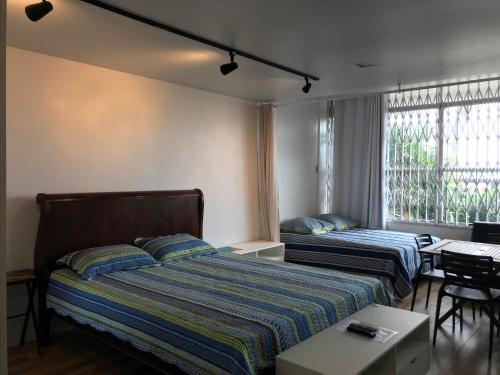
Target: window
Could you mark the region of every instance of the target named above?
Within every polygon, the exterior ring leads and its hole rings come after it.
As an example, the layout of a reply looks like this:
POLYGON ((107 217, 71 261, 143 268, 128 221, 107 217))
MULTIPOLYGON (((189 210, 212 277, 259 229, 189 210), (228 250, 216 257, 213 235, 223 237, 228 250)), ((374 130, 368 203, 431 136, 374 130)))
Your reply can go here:
POLYGON ((500 222, 500 79, 435 88, 406 91, 389 94, 386 119, 385 174, 389 220, 465 225, 477 220, 500 222))

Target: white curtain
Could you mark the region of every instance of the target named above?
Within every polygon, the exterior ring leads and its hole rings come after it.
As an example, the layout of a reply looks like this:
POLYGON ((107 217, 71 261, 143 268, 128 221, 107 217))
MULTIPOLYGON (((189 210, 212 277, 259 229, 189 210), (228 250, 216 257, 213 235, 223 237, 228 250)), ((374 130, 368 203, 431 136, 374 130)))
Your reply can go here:
POLYGON ((260 236, 262 240, 279 241, 280 234, 279 223, 277 179, 276 162, 277 164, 276 147, 275 110, 273 106, 268 104, 260 106, 259 111, 258 138, 258 180, 260 227, 260 236))
POLYGON ((333 189, 333 211, 338 214, 350 217, 360 222, 363 227, 374 228, 385 228, 383 175, 384 157, 383 149, 384 141, 384 99, 382 95, 381 95, 335 101, 335 127, 333 189))

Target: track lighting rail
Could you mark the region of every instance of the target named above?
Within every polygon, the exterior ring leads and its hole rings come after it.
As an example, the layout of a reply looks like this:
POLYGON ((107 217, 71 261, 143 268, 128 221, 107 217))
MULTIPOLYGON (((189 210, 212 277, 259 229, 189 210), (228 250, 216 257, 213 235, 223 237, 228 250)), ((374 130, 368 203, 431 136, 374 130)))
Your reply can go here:
POLYGON ((229 52, 269 66, 289 73, 298 76, 316 81, 319 81, 318 77, 271 61, 254 55, 250 53, 240 50, 234 48, 211 40, 189 32, 179 29, 175 27, 158 22, 148 18, 98 0, 79 0, 81 1, 100 8, 122 16, 148 25, 195 41, 204 44, 211 46, 215 48, 229 52))
MULTIPOLYGON (((194 41, 228 52, 230 57, 230 63, 222 64, 219 69, 223 75, 227 75, 238 68, 238 64, 235 60, 235 54, 260 63, 304 78, 306 83, 302 90, 305 94, 309 93, 311 86, 310 80, 319 81, 318 77, 271 61, 241 50, 225 45, 203 37, 151 19, 134 13, 99 0, 79 0, 88 4, 144 24, 169 32, 194 41)), ((27 16, 31 21, 36 22, 45 16, 53 10, 53 6, 49 0, 43 0, 42 1, 26 6, 25 11, 27 16)))

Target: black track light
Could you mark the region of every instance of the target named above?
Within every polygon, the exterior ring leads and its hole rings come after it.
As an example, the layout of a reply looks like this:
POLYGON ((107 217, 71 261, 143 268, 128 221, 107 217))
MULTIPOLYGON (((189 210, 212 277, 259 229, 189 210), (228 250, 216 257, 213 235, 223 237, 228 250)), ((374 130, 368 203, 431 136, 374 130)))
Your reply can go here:
POLYGON ((31 21, 36 22, 53 10, 53 6, 52 5, 49 1, 43 0, 41 2, 29 5, 25 7, 25 12, 27 16, 31 21))
MULTIPOLYGON (((146 25, 155 28, 207 45, 218 50, 229 52, 231 62, 220 66, 220 70, 223 75, 227 75, 237 69, 238 65, 234 60, 235 55, 252 60, 258 63, 292 74, 296 76, 305 78, 306 84, 302 89, 304 93, 309 93, 311 86, 309 80, 319 81, 318 77, 263 58, 252 54, 206 38, 175 27, 167 24, 162 23, 144 16, 113 5, 107 0, 79 0, 82 2, 146 25)), ((50 1, 46 0, 38 1, 40 2, 26 6, 25 11, 28 18, 34 22, 38 21, 52 11, 53 7, 50 1)))
POLYGON ((308 93, 309 93, 311 87, 311 83, 309 81, 309 77, 305 77, 306 84, 303 86, 302 91, 307 94, 308 93))
POLYGON ((235 55, 233 51, 229 52, 229 53, 231 61, 230 63, 227 63, 220 66, 220 70, 223 75, 226 75, 232 72, 238 68, 238 64, 235 62, 234 61, 234 57, 235 55))

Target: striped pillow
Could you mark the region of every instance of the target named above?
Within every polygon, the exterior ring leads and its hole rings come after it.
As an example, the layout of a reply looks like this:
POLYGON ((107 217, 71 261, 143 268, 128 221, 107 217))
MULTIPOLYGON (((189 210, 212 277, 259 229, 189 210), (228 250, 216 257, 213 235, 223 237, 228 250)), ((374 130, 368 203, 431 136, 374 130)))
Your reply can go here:
POLYGON ((142 243, 141 247, 158 261, 162 263, 178 260, 188 257, 192 257, 202 255, 207 255, 216 253, 217 251, 213 246, 202 240, 188 234, 177 234, 175 235, 163 236, 150 239, 147 241, 140 241, 144 238, 138 239, 133 243, 142 243))
POLYGON ((297 217, 297 218, 285 221, 280 224, 280 228, 281 232, 289 233, 306 234, 322 234, 327 233, 334 230, 334 225, 328 222, 323 221, 315 218, 307 217, 297 217))
POLYGON ((113 245, 90 248, 73 252, 59 259, 56 263, 62 265, 69 267, 79 274, 84 279, 88 279, 101 274, 124 270, 128 270, 159 265, 148 253, 134 246, 128 245, 113 245))
POLYGON ((141 248, 149 241, 153 239, 158 238, 153 236, 151 237, 136 237, 138 238, 134 239, 133 244, 135 246, 141 248))
POLYGON ((349 218, 338 215, 332 214, 323 214, 321 215, 315 216, 315 218, 320 220, 325 221, 334 225, 335 230, 339 231, 344 230, 355 228, 360 226, 360 223, 349 218))

